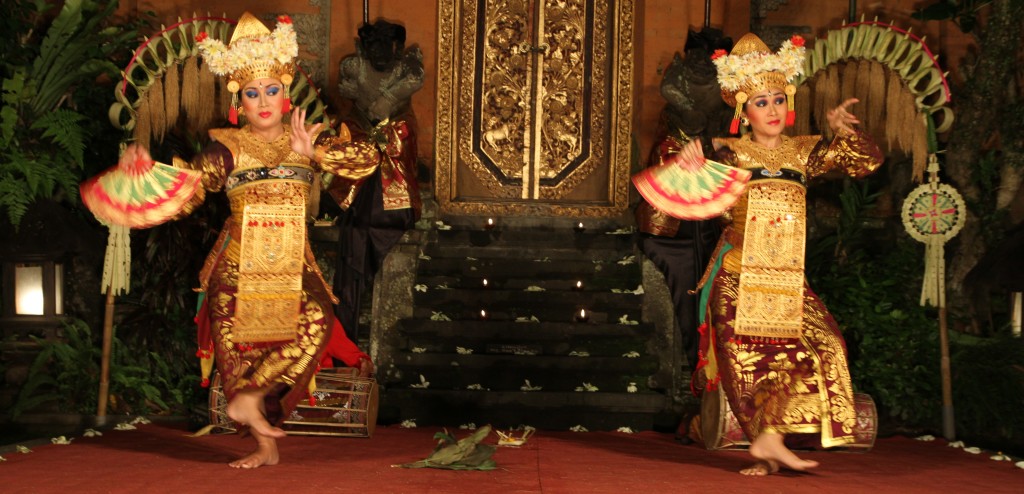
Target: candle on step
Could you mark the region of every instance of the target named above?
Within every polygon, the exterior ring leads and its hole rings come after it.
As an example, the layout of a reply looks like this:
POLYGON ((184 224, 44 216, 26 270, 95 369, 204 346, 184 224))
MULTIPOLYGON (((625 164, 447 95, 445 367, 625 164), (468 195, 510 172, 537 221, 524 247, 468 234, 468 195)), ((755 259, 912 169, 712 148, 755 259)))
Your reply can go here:
POLYGON ((586 313, 585 309, 581 309, 575 316, 574 318, 576 322, 587 322, 589 319, 589 314, 586 313))
POLYGON ((484 227, 486 230, 490 230, 494 228, 495 226, 495 222, 493 218, 487 218, 484 227))
POLYGON ((479 319, 482 320, 488 320, 489 316, 485 309, 481 309, 479 313, 479 319))
POLYGON ((578 222, 573 228, 576 232, 583 232, 585 229, 584 225, 582 222, 578 222))
POLYGON ((573 288, 573 290, 578 291, 582 291, 583 289, 583 285, 581 280, 578 280, 575 284, 573 288))
POLYGON ((482 287, 485 289, 490 287, 489 282, 485 277, 482 281, 482 287))

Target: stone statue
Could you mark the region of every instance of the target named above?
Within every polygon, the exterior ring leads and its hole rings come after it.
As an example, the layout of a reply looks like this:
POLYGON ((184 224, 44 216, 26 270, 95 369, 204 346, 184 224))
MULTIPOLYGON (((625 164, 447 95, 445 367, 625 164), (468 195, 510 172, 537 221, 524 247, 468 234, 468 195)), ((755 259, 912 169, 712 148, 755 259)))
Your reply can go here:
POLYGON ((417 47, 405 48, 405 27, 378 19, 374 24, 365 23, 358 31, 357 53, 343 59, 340 64, 339 91, 343 97, 353 100, 357 119, 362 120, 361 127, 367 130, 383 119, 399 117, 408 111, 411 96, 423 86, 424 71, 421 50, 417 47))
POLYGON ((675 136, 681 131, 690 137, 702 137, 704 142, 710 142, 710 138, 725 133, 733 111, 721 101, 716 69, 710 57, 716 49, 729 49, 732 43, 730 38, 724 37, 721 31, 713 28, 704 28, 699 32, 689 31, 687 42, 684 48, 685 58, 676 53, 666 70, 660 87, 661 93, 668 103, 662 114, 664 132, 675 136))

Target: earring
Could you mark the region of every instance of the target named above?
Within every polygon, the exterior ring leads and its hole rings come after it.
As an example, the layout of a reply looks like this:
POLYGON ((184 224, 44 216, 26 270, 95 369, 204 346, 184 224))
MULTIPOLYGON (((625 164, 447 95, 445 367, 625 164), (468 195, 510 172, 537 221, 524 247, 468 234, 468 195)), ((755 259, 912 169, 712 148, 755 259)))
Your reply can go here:
POLYGON ((746 117, 741 117, 741 122, 743 126, 749 126, 750 122, 749 121, 746 117))

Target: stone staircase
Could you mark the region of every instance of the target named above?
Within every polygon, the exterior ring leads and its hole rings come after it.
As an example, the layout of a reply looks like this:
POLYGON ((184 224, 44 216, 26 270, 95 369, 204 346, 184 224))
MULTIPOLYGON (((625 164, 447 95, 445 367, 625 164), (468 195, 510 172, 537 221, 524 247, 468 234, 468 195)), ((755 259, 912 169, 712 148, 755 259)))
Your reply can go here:
POLYGON ((635 251, 633 235, 544 226, 487 229, 465 227, 421 232, 410 311, 395 322, 388 368, 377 375, 382 385, 381 422, 413 420, 419 425, 455 426, 469 422, 506 427, 529 425, 543 429, 566 429, 579 424, 589 430, 612 430, 626 426, 636 430, 675 427, 672 400, 652 377, 663 366, 654 325, 640 322, 643 308, 641 254, 635 251), (587 320, 578 320, 582 309, 587 320))

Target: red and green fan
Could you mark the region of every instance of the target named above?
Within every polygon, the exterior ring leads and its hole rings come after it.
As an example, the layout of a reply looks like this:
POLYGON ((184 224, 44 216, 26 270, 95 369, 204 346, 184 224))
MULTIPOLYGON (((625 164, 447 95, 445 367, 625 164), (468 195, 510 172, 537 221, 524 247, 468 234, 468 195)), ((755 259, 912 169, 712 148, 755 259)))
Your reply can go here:
POLYGON ((137 160, 131 163, 115 166, 81 184, 80 189, 83 203, 99 220, 107 224, 137 229, 151 227, 167 221, 179 213, 201 188, 200 183, 202 176, 200 171, 176 167, 157 162, 137 160))
POLYGON ((632 181, 641 195, 654 207, 676 218, 686 220, 701 220, 719 215, 735 203, 742 193, 751 176, 750 171, 707 160, 697 170, 690 170, 680 165, 673 154, 661 165, 650 167, 634 175, 632 181))

